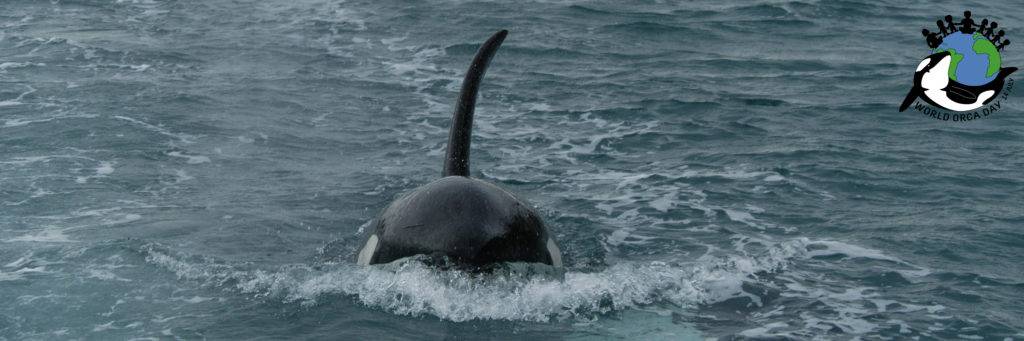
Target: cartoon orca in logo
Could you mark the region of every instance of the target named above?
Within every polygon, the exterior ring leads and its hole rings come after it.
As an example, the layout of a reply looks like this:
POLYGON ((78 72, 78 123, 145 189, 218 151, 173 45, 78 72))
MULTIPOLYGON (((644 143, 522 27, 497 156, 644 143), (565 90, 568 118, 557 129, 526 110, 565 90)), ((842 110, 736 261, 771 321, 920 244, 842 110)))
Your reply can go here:
POLYGON ((408 192, 388 206, 377 221, 375 230, 367 239, 357 258, 357 264, 380 264, 415 255, 427 255, 431 261, 445 260, 477 268, 501 262, 541 263, 562 267, 560 251, 537 213, 525 202, 499 187, 481 180, 469 178, 469 152, 473 114, 480 82, 491 59, 507 35, 507 31, 503 30, 494 35, 481 46, 467 72, 454 113, 442 178, 408 192))
POLYGON ((900 113, 910 106, 916 98, 920 97, 931 105, 955 111, 969 111, 980 107, 992 101, 1003 87, 1005 79, 1008 75, 1016 71, 1016 67, 1001 68, 995 79, 986 84, 978 86, 971 86, 962 84, 949 78, 948 74, 952 58, 950 52, 944 51, 929 56, 920 62, 915 74, 914 85, 899 108, 900 113))

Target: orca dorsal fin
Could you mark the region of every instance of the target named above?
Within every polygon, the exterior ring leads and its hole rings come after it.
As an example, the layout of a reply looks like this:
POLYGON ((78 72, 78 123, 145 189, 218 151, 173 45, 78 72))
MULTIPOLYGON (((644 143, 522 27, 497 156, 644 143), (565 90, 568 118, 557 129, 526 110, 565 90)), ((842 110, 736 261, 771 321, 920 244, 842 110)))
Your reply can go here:
POLYGON ((507 35, 508 30, 501 30, 489 38, 478 50, 467 72, 463 82, 460 95, 456 104, 447 149, 443 172, 443 176, 469 176, 469 158, 472 123, 479 86, 490 61, 507 35))

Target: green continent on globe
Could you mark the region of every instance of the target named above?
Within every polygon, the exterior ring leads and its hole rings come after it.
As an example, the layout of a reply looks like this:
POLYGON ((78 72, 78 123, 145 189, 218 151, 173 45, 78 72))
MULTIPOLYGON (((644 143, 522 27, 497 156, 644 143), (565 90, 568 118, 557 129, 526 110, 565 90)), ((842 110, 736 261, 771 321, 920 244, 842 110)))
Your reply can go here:
POLYGON ((957 67, 962 59, 964 58, 964 55, 956 52, 956 50, 951 48, 946 50, 935 50, 938 52, 947 51, 951 54, 951 59, 950 66, 948 71, 948 75, 950 79, 956 81, 957 79, 956 75, 957 67))
POLYGON ((999 72, 1001 64, 1001 59, 996 46, 980 33, 975 33, 971 35, 959 32, 955 32, 942 39, 942 43, 932 53, 949 52, 951 59, 948 74, 950 79, 966 85, 977 86, 991 82, 999 72))
POLYGON ((1001 58, 996 47, 988 39, 977 39, 982 34, 978 33, 975 33, 974 38, 976 39, 973 48, 976 53, 980 55, 987 55, 989 60, 986 77, 990 77, 994 75, 999 71, 1001 64, 1001 58))

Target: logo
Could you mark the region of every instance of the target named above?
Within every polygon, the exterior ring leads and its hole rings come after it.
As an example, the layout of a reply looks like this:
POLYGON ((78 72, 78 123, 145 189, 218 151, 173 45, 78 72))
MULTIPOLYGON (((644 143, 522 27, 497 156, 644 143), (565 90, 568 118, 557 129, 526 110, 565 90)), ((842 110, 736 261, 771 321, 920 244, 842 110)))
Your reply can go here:
POLYGON ((970 11, 965 11, 963 19, 955 23, 951 14, 936 22, 938 30, 932 33, 928 28, 921 30, 932 53, 919 63, 914 75, 913 85, 899 109, 900 113, 911 106, 928 116, 941 120, 968 121, 981 118, 1000 110, 1002 103, 1008 96, 1013 87, 1013 80, 1006 77, 1018 69, 1014 67, 1002 67, 1000 53, 1011 41, 1003 37, 1005 33, 996 22, 985 19, 979 24, 972 19, 970 11), (918 100, 923 100, 927 106, 918 100))

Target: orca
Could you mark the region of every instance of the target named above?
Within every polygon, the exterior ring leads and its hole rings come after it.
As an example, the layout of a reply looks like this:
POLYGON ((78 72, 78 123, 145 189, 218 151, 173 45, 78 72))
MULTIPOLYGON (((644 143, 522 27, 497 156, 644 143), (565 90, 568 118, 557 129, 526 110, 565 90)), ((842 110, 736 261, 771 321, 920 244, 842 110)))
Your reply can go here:
POLYGON ((981 107, 995 99, 997 94, 1002 90, 1006 77, 1018 69, 1015 67, 1001 68, 995 79, 986 84, 978 86, 971 86, 963 84, 949 78, 949 69, 951 65, 952 57, 949 51, 943 51, 929 56, 921 61, 915 73, 914 85, 899 108, 900 112, 904 111, 919 97, 934 106, 956 111, 969 111, 981 107))
POLYGON ((433 263, 466 266, 477 269, 504 262, 541 263, 558 267, 563 267, 560 251, 554 239, 547 230, 541 218, 529 204, 496 185, 470 177, 469 158, 472 123, 479 85, 490 61, 509 32, 502 30, 490 37, 478 50, 464 78, 460 95, 456 104, 441 178, 435 181, 412 190, 390 204, 377 219, 374 230, 365 241, 357 257, 357 264, 381 264, 416 255, 426 255, 428 260, 433 263))

